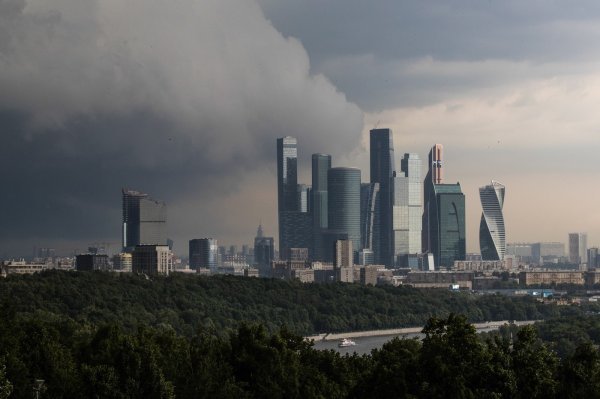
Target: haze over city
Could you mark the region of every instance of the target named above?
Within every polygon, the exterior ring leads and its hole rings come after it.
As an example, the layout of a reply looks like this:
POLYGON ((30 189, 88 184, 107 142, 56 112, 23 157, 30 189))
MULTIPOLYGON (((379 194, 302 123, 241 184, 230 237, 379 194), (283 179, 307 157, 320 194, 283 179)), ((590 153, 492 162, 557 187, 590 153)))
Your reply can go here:
POLYGON ((0 255, 16 256, 30 253, 33 246, 50 246, 62 251, 86 248, 90 242, 105 241, 120 245, 121 187, 141 190, 167 202, 169 235, 175 242, 175 251, 185 255, 190 238, 212 236, 224 243, 250 243, 260 220, 266 233, 277 237, 277 204, 275 138, 290 135, 298 138, 300 182, 309 183, 311 153, 332 153, 334 166, 356 166, 362 170, 362 181, 368 182, 369 130, 376 126, 393 129, 397 165, 404 152, 417 152, 426 161, 429 148, 436 143, 444 144, 446 181, 460 182, 467 201, 467 252, 477 252, 480 208, 478 188, 496 179, 506 185, 505 217, 508 241, 566 241, 568 232, 587 231, 589 246, 597 244, 600 236, 600 212, 594 203, 600 192, 596 159, 600 146, 597 106, 600 102, 600 4, 592 2, 541 4, 512 1, 496 3, 470 1, 421 3, 383 1, 372 4, 354 1, 183 0, 173 3, 157 1, 0 0, 0 123, 3 141, 0 151, 3 193, 0 197, 0 255))

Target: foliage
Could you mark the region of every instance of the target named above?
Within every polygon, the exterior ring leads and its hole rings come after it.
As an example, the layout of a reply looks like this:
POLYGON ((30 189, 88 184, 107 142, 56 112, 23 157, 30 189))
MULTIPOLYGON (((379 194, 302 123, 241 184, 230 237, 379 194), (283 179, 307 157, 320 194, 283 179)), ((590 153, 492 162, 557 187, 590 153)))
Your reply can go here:
POLYGON ((568 309, 540 303, 529 297, 512 298, 498 295, 477 295, 440 289, 423 290, 406 287, 366 287, 355 284, 303 284, 299 282, 226 276, 205 277, 176 274, 171 276, 148 279, 143 276, 94 272, 64 272, 51 270, 36 275, 12 276, 0 280, 0 303, 17 314, 30 315, 46 320, 70 320, 78 324, 92 325, 115 323, 132 333, 139 326, 166 326, 190 338, 200 329, 220 332, 224 334, 244 321, 259 322, 271 333, 283 325, 296 334, 306 334, 377 329, 424 325, 430 317, 446 317, 451 313, 464 314, 470 322, 515 319, 513 320, 542 319, 558 316, 568 309))

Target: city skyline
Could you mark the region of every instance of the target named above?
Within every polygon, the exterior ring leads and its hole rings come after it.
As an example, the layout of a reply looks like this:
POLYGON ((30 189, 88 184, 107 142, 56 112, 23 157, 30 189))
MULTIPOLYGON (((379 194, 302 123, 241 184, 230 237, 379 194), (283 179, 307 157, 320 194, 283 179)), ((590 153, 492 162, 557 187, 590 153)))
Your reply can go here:
POLYGON ((480 215, 478 188, 493 178, 510 187, 510 198, 503 210, 509 242, 565 241, 569 232, 586 231, 590 247, 600 242, 600 212, 593 201, 600 192, 595 158, 600 146, 596 109, 600 96, 600 6, 587 2, 576 8, 563 3, 539 7, 519 2, 493 4, 459 1, 451 8, 441 1, 425 4, 387 1, 371 7, 345 2, 205 1, 184 0, 174 5, 155 0, 123 2, 107 1, 97 7, 72 0, 28 0, 0 9, 0 25, 7 38, 0 47, 0 123, 4 145, 0 149, 0 166, 5 194, 0 199, 0 256, 28 255, 34 247, 52 247, 60 253, 82 250, 94 242, 111 242, 113 250, 120 245, 121 208, 117 198, 120 187, 132 187, 165 201, 169 207, 169 237, 175 241, 175 252, 185 255, 189 238, 213 236, 226 243, 250 243, 259 220, 270 234, 277 237, 276 175, 272 139, 288 135, 298 138, 304 148, 298 153, 298 181, 309 183, 312 153, 330 152, 334 166, 349 166, 368 171, 370 129, 391 128, 396 154, 417 153, 424 161, 432 143, 445 144, 446 181, 459 182, 466 199, 467 252, 477 252, 480 215), (342 18, 324 18, 341 11, 342 18))

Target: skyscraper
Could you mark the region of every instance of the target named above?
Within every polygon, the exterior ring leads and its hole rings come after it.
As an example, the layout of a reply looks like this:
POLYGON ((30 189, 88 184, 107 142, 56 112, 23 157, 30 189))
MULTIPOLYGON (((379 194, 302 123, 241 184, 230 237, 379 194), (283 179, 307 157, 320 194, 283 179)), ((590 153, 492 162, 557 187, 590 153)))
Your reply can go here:
POLYGON ((254 242, 254 261, 259 271, 259 277, 271 277, 271 261, 274 260, 274 241, 273 237, 265 237, 262 229, 262 225, 259 225, 254 242))
POLYGON ((379 201, 377 201, 375 216, 376 220, 375 225, 379 228, 378 241, 373 243, 373 250, 376 262, 388 266, 393 266, 393 233, 392 218, 394 199, 394 178, 396 174, 393 143, 393 135, 391 129, 372 129, 370 132, 370 183, 379 183, 379 201))
POLYGON ((292 232, 295 228, 293 224, 295 217, 289 213, 295 213, 299 211, 297 180, 297 140, 293 137, 286 136, 282 138, 277 138, 277 170, 278 202, 279 248, 280 255, 287 253, 287 248, 294 246, 290 241, 292 232))
POLYGON ((480 198, 483 210, 480 224, 479 237, 482 260, 503 260, 506 252, 506 243, 504 219, 502 212, 505 194, 505 186, 497 182, 492 180, 491 184, 483 187, 479 187, 480 198))
POLYGON ((218 263, 218 244, 216 239, 210 238, 204 238, 200 239, 193 239, 189 241, 189 256, 190 268, 194 270, 203 269, 210 269, 212 273, 217 271, 218 263))
POLYGON ((400 267, 409 267, 418 268, 418 263, 417 255, 421 253, 422 227, 422 217, 423 213, 422 196, 421 165, 421 160, 417 154, 411 154, 405 153, 401 163, 401 174, 395 178, 394 188, 395 190, 395 199, 393 210, 394 250, 396 265, 400 267))
POLYGON ((434 192, 434 184, 443 184, 443 146, 440 144, 435 144, 430 151, 428 156, 429 164, 428 172, 425 178, 423 187, 424 193, 423 199, 424 203, 422 222, 422 249, 423 253, 431 252, 430 237, 431 236, 429 219, 431 214, 436 210, 429 208, 435 203, 434 192))
POLYGON ((569 233, 569 262, 576 264, 587 263, 587 233, 569 233))
POLYGON ((328 171, 331 167, 331 155, 325 154, 312 154, 312 206, 311 210, 313 219, 313 241, 312 246, 313 252, 311 257, 315 260, 323 260, 322 247, 323 249, 323 231, 328 228, 328 194, 327 175, 328 171))
POLYGON ((166 223, 167 211, 165 202, 150 199, 147 194, 141 193, 137 191, 122 189, 122 209, 123 213, 122 232, 122 244, 124 252, 131 252, 136 245, 167 245, 166 223))
POLYGON ((429 170, 424 182, 424 200, 425 204, 423 215, 423 252, 433 254, 436 267, 451 267, 455 260, 464 260, 466 255, 465 222, 465 198, 459 183, 455 184, 443 184, 442 153, 443 149, 441 145, 436 144, 429 153, 429 170))
POLYGON ((379 183, 362 183, 361 188, 361 250, 368 250, 373 252, 373 243, 378 242, 379 234, 379 226, 375 225, 376 221, 375 215, 377 207, 377 203, 379 196, 379 183))
POLYGON ((361 174, 360 169, 344 167, 330 168, 328 174, 328 231, 337 234, 346 234, 348 240, 352 240, 352 248, 360 248, 360 196, 361 174))

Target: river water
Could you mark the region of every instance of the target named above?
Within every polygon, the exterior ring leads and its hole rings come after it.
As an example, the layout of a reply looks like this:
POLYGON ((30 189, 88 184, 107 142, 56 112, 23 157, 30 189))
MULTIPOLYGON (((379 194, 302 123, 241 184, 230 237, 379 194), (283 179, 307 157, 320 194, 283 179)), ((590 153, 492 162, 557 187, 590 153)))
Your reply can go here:
MULTIPOLYGON (((357 337, 352 339, 356 344, 355 346, 345 347, 342 348, 338 347, 340 340, 319 340, 314 342, 314 348, 318 350, 329 350, 331 349, 337 351, 342 355, 356 353, 359 355, 370 354, 373 349, 379 349, 387 342, 396 337, 399 337, 408 339, 415 338, 422 339, 425 334, 417 333, 412 333, 408 334, 402 334, 378 336, 357 337)), ((477 333, 494 331, 498 329, 499 325, 493 325, 491 326, 477 326, 477 333)), ((517 322, 516 324, 521 325, 530 324, 535 321, 527 321, 525 322, 517 322)))

